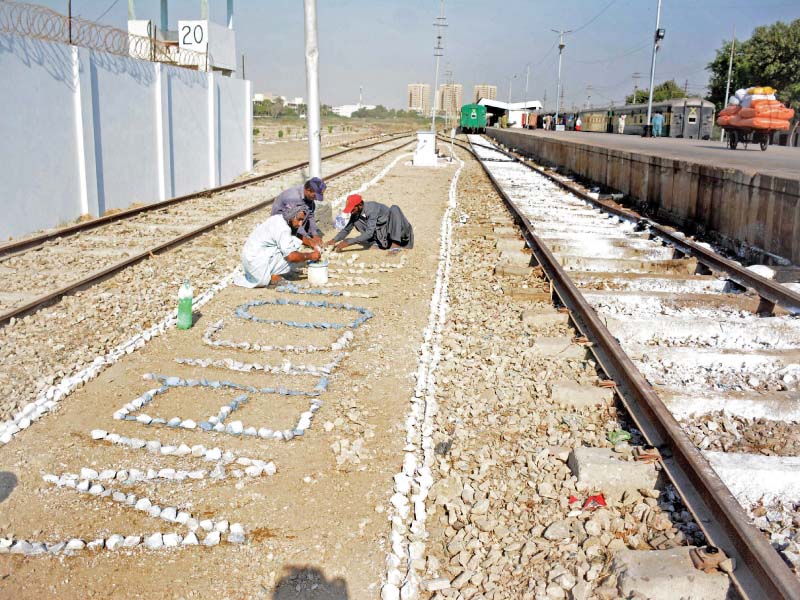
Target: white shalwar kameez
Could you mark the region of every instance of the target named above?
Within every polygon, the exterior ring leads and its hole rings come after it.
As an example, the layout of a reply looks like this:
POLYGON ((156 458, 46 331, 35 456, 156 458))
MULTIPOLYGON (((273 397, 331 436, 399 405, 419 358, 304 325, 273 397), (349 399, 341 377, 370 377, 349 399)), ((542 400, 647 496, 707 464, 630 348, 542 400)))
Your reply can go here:
POLYGON ((239 286, 249 288, 262 287, 270 284, 272 276, 286 273, 290 271, 292 265, 285 259, 288 255, 300 249, 302 241, 294 236, 283 215, 279 214, 272 216, 256 227, 247 239, 242 250, 242 266, 245 274, 237 276, 233 283, 239 286))

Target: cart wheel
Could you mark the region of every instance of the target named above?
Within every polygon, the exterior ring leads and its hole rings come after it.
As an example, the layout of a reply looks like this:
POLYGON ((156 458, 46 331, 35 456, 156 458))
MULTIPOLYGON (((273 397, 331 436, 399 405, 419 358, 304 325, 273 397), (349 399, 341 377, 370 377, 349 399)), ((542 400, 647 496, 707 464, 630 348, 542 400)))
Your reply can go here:
POLYGON ((759 141, 760 149, 765 152, 769 144, 769 138, 768 134, 762 134, 760 137, 759 141))
POLYGON ((729 132, 729 137, 728 141, 729 143, 729 147, 731 150, 735 150, 737 148, 739 140, 737 134, 734 130, 729 132))

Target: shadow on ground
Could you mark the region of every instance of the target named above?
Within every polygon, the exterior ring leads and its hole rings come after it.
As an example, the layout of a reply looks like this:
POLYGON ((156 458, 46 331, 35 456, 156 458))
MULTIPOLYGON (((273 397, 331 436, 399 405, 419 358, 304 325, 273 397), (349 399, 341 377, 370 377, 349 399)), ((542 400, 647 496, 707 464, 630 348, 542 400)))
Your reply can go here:
POLYGON ((346 581, 340 578, 327 579, 321 570, 313 567, 290 566, 286 568, 283 575, 277 584, 273 596, 273 600, 348 600, 349 596, 346 581))
POLYGON ((15 474, 7 471, 0 471, 0 502, 2 502, 8 498, 18 482, 15 474))

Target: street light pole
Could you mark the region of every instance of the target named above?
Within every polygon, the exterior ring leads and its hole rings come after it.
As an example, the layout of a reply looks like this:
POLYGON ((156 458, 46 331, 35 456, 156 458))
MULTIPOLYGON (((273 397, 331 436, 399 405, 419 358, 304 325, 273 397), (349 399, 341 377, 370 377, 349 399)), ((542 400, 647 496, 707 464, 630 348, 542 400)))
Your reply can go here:
POLYGON ((652 55, 650 78, 650 86, 648 99, 647 122, 645 130, 645 136, 650 137, 652 130, 652 105, 654 89, 654 80, 655 74, 656 58, 659 47, 660 40, 663 39, 664 33, 660 26, 660 19, 662 0, 658 0, 657 11, 656 28, 654 36, 654 43, 652 55))
POLYGON ((565 46, 564 39, 564 35, 572 32, 572 30, 557 30, 553 29, 551 30, 559 35, 559 50, 558 73, 556 107, 555 122, 557 127, 558 123, 558 119, 560 110, 561 83, 562 61, 563 50, 565 46))
POLYGON ((529 62, 526 66, 526 70, 525 91, 525 95, 523 100, 527 105, 528 98, 529 80, 530 64, 529 62))
POLYGON ((436 108, 436 97, 438 82, 440 59, 443 54, 442 40, 443 36, 442 28, 447 27, 445 13, 445 0, 440 0, 440 15, 436 20, 434 27, 438 28, 437 37, 437 44, 434 49, 434 55, 436 59, 434 86, 432 92, 432 110, 431 131, 435 132, 436 108))
POLYGON ((321 177, 320 111, 319 84, 319 52, 318 45, 316 0, 304 0, 305 24, 305 52, 307 91, 307 103, 306 112, 308 131, 309 159, 309 177, 321 177))
POLYGON ((512 81, 517 78, 517 75, 512 75, 514 76, 509 78, 508 102, 507 105, 507 116, 506 127, 510 127, 510 121, 511 99, 512 81))
MULTIPOLYGON (((735 26, 734 24, 730 56, 729 61, 729 66, 726 87, 725 96, 723 101, 723 105, 726 105, 729 97, 731 80, 732 72, 732 68, 735 45, 735 26)), ((721 135, 720 141, 724 143, 725 137, 725 131, 723 128, 721 135)))

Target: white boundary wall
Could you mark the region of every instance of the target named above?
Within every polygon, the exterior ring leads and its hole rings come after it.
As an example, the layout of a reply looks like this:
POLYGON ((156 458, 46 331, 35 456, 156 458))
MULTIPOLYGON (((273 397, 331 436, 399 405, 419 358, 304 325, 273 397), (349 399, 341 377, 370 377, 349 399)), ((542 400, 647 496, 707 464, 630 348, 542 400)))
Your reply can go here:
POLYGON ((135 202, 148 203, 223 184, 252 168, 252 125, 251 82, 82 48, 7 34, 0 34, 0 72, 3 84, 0 103, 0 240, 71 221, 86 213, 97 216, 112 208, 125 208, 135 202))

